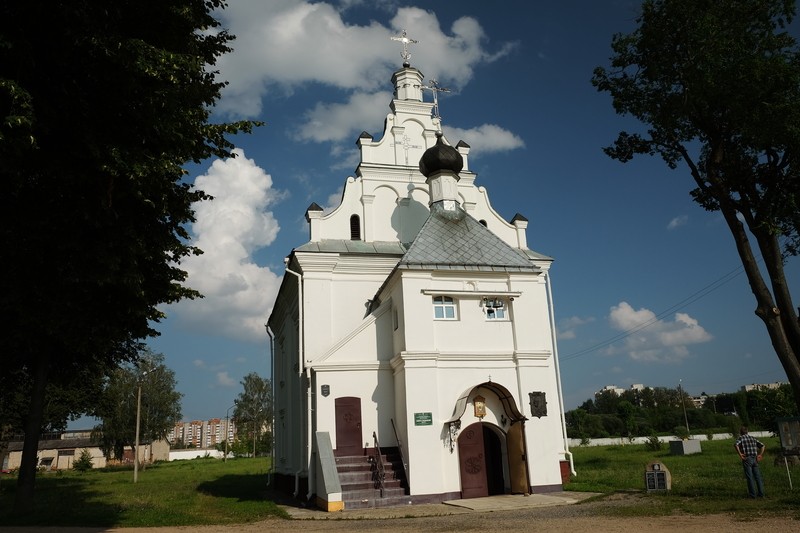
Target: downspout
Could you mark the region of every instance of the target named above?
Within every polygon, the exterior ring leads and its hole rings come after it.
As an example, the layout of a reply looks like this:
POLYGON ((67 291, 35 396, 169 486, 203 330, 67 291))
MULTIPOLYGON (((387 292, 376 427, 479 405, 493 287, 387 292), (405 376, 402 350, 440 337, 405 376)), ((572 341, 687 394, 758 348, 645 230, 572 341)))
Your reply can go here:
MULTIPOLYGON (((302 377, 304 370, 304 339, 303 290, 302 275, 294 271, 289 268, 289 257, 284 258, 285 271, 295 276, 298 282, 298 376, 302 377)), ((295 490, 293 494, 295 498, 299 495, 299 478, 304 469, 300 468, 295 473, 295 490)))
POLYGON ((560 410, 562 436, 564 445, 564 451, 569 460, 571 475, 577 475, 574 468, 573 456, 569 449, 569 442, 566 431, 566 426, 564 406, 559 363, 558 351, 556 337, 556 331, 554 315, 554 308, 552 290, 549 271, 545 273, 546 285, 550 310, 550 320, 551 334, 553 346, 554 366, 556 374, 558 399, 560 410))
POLYGON ((275 394, 276 396, 275 389, 274 371, 275 367, 274 346, 274 337, 272 332, 270 331, 269 324, 265 324, 265 329, 269 339, 269 347, 270 363, 269 361, 270 372, 271 390, 272 396, 271 400, 272 406, 271 429, 271 435, 272 443, 270 453, 270 468, 268 473, 267 486, 271 486, 273 478, 275 465, 275 449, 276 445, 275 434, 275 394))
POLYGON ((306 496, 306 501, 310 501, 315 491, 314 482, 315 464, 312 464, 312 406, 312 393, 313 389, 312 376, 310 368, 306 368, 307 388, 307 403, 308 407, 307 426, 307 451, 308 485, 308 492, 306 496))

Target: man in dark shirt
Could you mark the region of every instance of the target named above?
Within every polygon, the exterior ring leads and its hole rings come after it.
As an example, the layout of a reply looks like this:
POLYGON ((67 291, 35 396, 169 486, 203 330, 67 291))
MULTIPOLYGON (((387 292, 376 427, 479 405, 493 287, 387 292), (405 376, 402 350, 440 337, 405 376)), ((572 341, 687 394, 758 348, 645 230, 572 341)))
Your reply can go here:
POLYGON ((750 498, 763 497, 764 493, 763 481, 758 463, 763 458, 763 454, 765 450, 765 445, 753 437, 748 434, 748 428, 743 425, 740 429, 740 435, 734 445, 741 459, 745 476, 747 481, 748 491, 750 498))

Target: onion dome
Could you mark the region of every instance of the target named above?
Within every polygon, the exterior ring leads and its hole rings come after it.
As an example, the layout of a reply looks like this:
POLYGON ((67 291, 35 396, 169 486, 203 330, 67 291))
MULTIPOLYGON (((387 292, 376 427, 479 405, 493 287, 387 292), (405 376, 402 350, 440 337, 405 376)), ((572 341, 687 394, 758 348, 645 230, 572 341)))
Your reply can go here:
POLYGON ((436 132, 437 140, 435 145, 425 151, 420 160, 419 165, 420 172, 425 176, 429 177, 439 171, 449 171, 457 175, 463 168, 463 157, 455 148, 443 142, 443 136, 441 132, 436 132))

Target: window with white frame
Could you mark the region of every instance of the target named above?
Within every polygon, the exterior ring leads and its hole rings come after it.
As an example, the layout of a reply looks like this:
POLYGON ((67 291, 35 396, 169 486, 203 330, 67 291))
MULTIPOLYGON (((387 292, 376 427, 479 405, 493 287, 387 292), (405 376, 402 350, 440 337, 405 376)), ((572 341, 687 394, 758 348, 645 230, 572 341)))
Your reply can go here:
POLYGON ((498 298, 483 298, 483 307, 486 319, 489 320, 506 320, 507 318, 506 302, 502 299, 498 298))
POLYGON ((433 300, 434 318, 441 320, 457 320, 456 303, 452 297, 444 296, 434 296, 433 300))

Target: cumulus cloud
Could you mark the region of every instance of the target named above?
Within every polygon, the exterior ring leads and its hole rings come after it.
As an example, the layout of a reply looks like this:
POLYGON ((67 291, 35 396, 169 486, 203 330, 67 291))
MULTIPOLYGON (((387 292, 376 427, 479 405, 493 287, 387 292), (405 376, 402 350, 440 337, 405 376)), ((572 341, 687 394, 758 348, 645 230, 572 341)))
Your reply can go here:
POLYGON ((595 321, 594 317, 583 318, 576 316, 571 317, 559 320, 557 326, 557 335, 559 340, 567 340, 576 338, 577 334, 576 329, 581 326, 595 321))
POLYGON ((714 338, 696 320, 685 313, 676 313, 673 321, 660 319, 654 313, 645 307, 637 310, 624 301, 610 309, 609 322, 612 327, 626 334, 621 345, 613 345, 607 350, 609 354, 625 353, 633 360, 647 362, 676 362, 689 356, 689 345, 707 342, 714 338))
POLYGON ((351 6, 352 2, 337 7, 329 3, 294 0, 238 0, 219 13, 220 21, 238 38, 232 44, 236 53, 224 55, 217 65, 221 78, 229 82, 217 107, 218 111, 234 116, 253 117, 260 115, 262 98, 269 90, 289 94, 297 87, 311 82, 349 91, 373 92, 384 85, 392 72, 401 65, 399 44, 390 40, 404 28, 414 28, 410 36, 420 42, 411 46, 411 63, 427 74, 455 88, 461 88, 472 79, 475 67, 480 64, 493 62, 509 53, 516 47, 516 43, 502 43, 493 50, 488 49, 488 39, 479 23, 473 18, 465 16, 457 19, 446 32, 442 29, 434 13, 415 7, 399 8, 388 27, 374 21, 365 25, 347 24, 341 13, 351 6))
POLYGON ((264 334, 264 323, 279 286, 281 278, 267 268, 259 266, 253 259, 254 252, 273 242, 279 230, 279 225, 267 208, 282 197, 281 193, 272 188, 272 179, 239 149, 235 149, 233 158, 214 161, 206 174, 196 177, 195 186, 213 196, 213 200, 202 202, 195 206, 196 222, 192 225, 193 243, 204 251, 203 255, 186 257, 180 265, 188 274, 188 285, 200 291, 205 298, 179 302, 173 306, 178 322, 182 327, 206 333, 217 334, 240 340, 262 341, 264 334))
POLYGON ((299 140, 319 142, 332 141, 346 141, 352 144, 365 125, 382 124, 389 111, 388 105, 393 95, 389 92, 378 92, 372 93, 356 92, 351 95, 346 103, 326 103, 318 102, 313 109, 306 112, 301 125, 296 135, 299 140))
POLYGON ((667 229, 672 230, 682 226, 686 225, 688 221, 688 215, 682 215, 672 219, 668 224, 667 229))
POLYGON ((492 124, 484 124, 477 127, 465 129, 443 125, 443 131, 448 140, 454 144, 462 140, 471 146, 470 156, 496 152, 503 152, 525 147, 525 143, 519 136, 499 126, 492 124))
POLYGON ((217 384, 221 386, 227 387, 236 386, 236 381, 229 376, 228 372, 223 371, 216 374, 217 380, 217 384))

